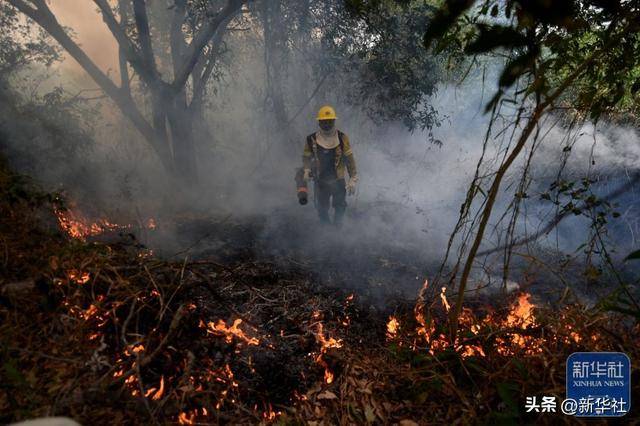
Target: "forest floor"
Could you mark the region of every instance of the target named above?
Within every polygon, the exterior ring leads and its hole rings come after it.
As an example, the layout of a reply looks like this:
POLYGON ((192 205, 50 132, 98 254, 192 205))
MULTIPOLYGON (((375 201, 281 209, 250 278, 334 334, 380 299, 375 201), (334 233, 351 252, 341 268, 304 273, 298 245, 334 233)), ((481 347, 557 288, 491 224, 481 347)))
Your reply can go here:
MULTIPOLYGON (((478 424, 571 423, 577 420, 559 413, 525 413, 525 396, 555 396, 558 403, 565 397, 565 365, 568 355, 577 351, 623 351, 633 360, 633 394, 640 395, 640 327, 621 317, 592 310, 576 304, 558 308, 533 307, 528 294, 513 294, 509 300, 471 300, 461 319, 458 339, 453 345, 446 339, 446 298, 437 291, 430 300, 399 300, 382 308, 373 306, 370 297, 341 284, 345 277, 333 276, 333 286, 306 262, 275 251, 266 253, 249 232, 250 224, 222 222, 214 231, 237 244, 212 246, 194 259, 156 256, 120 229, 120 238, 72 238, 59 223, 64 210, 58 202, 0 164, 0 424, 46 415, 68 415, 83 424, 215 424, 219 423, 336 424, 478 424)), ((378 263, 403 270, 411 277, 421 273, 397 259, 386 258, 378 263)), ((640 422, 640 411, 633 409, 623 420, 640 422)))

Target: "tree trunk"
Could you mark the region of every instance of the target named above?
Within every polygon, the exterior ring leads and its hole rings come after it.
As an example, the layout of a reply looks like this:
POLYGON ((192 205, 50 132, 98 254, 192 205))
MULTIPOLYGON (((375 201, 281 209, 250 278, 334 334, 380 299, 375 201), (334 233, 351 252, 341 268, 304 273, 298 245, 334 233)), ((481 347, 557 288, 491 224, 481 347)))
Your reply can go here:
POLYGON ((186 95, 183 91, 175 98, 167 117, 170 130, 175 170, 178 176, 187 183, 196 183, 198 179, 196 160, 196 154, 193 133, 193 113, 187 108, 186 95))
POLYGON ((263 10, 264 50, 265 48, 264 57, 266 77, 267 98, 272 107, 276 124, 276 130, 281 130, 285 128, 288 122, 284 96, 282 88, 284 81, 287 48, 286 43, 286 36, 283 31, 282 12, 281 0, 263 1, 263 10))
MULTIPOLYGON (((228 0, 225 6, 216 14, 206 21, 193 37, 189 44, 181 47, 181 53, 175 57, 180 63, 176 63, 176 71, 172 82, 168 83, 163 80, 157 70, 152 48, 145 0, 132 0, 134 17, 141 51, 137 49, 121 24, 125 24, 126 18, 119 22, 115 18, 110 3, 106 0, 93 0, 103 14, 103 20, 119 44, 121 87, 116 86, 109 76, 102 72, 75 41, 66 32, 49 8, 45 0, 7 0, 11 5, 33 20, 56 40, 70 56, 74 58, 103 91, 113 100, 125 117, 129 118, 144 137, 155 150, 167 171, 191 178, 195 177, 195 153, 193 143, 192 116, 188 111, 184 95, 185 85, 205 47, 215 37, 220 37, 229 21, 239 12, 244 0, 228 0), (126 62, 128 62, 146 85, 151 95, 152 113, 151 124, 144 116, 132 99, 128 82, 128 72, 126 62), (169 134, 173 143, 173 154, 169 148, 169 134)), ((123 0, 119 6, 125 6, 123 0)), ((184 6, 186 2, 178 2, 184 6)))

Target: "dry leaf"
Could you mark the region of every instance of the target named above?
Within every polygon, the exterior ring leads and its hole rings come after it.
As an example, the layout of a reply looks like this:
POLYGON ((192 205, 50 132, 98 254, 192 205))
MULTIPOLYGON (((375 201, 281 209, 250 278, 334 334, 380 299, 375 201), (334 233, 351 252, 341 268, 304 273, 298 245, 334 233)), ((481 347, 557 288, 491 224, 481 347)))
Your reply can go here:
POLYGON ((317 395, 316 399, 320 400, 324 399, 329 400, 337 399, 337 396, 332 392, 327 390, 317 395))

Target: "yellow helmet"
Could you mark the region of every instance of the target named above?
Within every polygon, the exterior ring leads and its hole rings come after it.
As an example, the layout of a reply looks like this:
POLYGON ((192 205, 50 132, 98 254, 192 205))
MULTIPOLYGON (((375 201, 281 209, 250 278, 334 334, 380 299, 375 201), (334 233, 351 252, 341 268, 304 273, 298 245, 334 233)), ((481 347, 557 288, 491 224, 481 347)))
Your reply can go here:
POLYGON ((321 107, 317 115, 317 120, 333 120, 337 119, 337 117, 334 109, 330 106, 326 105, 326 106, 321 107))

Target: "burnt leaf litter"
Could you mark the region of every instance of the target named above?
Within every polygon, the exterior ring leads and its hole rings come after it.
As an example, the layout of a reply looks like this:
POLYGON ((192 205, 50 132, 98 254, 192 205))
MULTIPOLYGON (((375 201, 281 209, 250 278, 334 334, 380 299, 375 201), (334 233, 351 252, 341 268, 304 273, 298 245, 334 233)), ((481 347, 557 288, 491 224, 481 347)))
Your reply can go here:
MULTIPOLYGON (((19 195, 0 199, 0 227, 2 238, 0 304, 0 421, 5 423, 42 415, 65 415, 85 424, 140 424, 163 423, 198 424, 361 424, 504 423, 537 422, 555 425, 562 415, 525 413, 521 395, 564 395, 564 363, 570 352, 596 350, 624 351, 633 359, 638 357, 640 331, 621 318, 591 311, 574 304, 560 310, 531 306, 525 296, 504 305, 486 300, 470 301, 460 324, 459 340, 452 346, 446 340, 445 294, 439 294, 415 308, 415 300, 395 300, 382 306, 366 292, 352 291, 345 282, 354 277, 335 269, 329 279, 310 266, 307 259, 269 251, 259 243, 264 224, 182 220, 182 227, 196 227, 190 232, 215 234, 219 243, 201 250, 197 257, 175 256, 174 261, 155 255, 135 240, 135 229, 112 229, 81 240, 65 233, 50 202, 27 189, 19 195)), ((392 254, 382 258, 373 248, 380 269, 392 269, 414 275, 421 272, 392 254)), ((2 192, 8 191, 14 175, 3 168, 0 182, 2 192)), ((632 380, 637 391, 639 373, 635 369, 632 380)))

